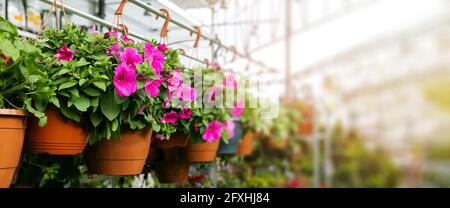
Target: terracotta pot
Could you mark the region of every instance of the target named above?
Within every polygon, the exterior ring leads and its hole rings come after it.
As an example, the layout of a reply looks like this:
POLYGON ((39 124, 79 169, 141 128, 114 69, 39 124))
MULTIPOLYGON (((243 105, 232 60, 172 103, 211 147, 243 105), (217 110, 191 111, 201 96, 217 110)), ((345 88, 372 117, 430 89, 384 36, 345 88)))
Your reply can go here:
POLYGON ((48 118, 47 124, 41 128, 38 124, 38 119, 31 117, 30 118, 29 126, 27 130, 26 143, 26 147, 28 152, 37 154, 42 153, 47 153, 53 155, 73 155, 80 154, 84 149, 87 143, 87 134, 79 124, 64 117, 56 107, 50 106, 45 112, 48 118))
POLYGON ((303 105, 300 110, 302 114, 303 118, 303 123, 302 121, 299 125, 299 129, 298 130, 300 135, 306 137, 311 136, 313 133, 313 107, 310 105, 303 105))
POLYGON ((198 162, 211 162, 215 160, 217 152, 219 145, 219 140, 216 140, 218 141, 205 143, 197 144, 189 143, 187 147, 183 149, 186 160, 186 161, 191 162, 197 163, 198 162))
POLYGON ((285 149, 287 147, 288 143, 287 144, 287 139, 283 139, 278 141, 274 141, 272 138, 268 137, 267 137, 262 140, 263 146, 267 149, 272 150, 276 150, 285 149))
POLYGON ((162 160, 157 163, 155 168, 156 172, 159 182, 164 183, 184 183, 188 181, 188 177, 191 164, 192 163, 180 161, 166 161, 162 160))
POLYGON ((255 140, 255 135, 251 132, 247 132, 242 139, 239 144, 236 153, 237 156, 247 156, 251 154, 252 153, 255 140))
POLYGON ((188 144, 189 139, 189 135, 187 134, 180 133, 176 132, 178 133, 173 134, 169 140, 159 141, 154 141, 153 144, 158 148, 169 148, 182 147, 186 147, 188 144))
POLYGON ((152 129, 148 128, 140 131, 127 131, 121 134, 120 140, 104 140, 87 148, 88 167, 91 173, 104 175, 117 176, 134 175, 141 174, 150 150, 152 129))
POLYGON ((0 109, 0 188, 8 188, 12 181, 18 165, 20 158, 24 141, 24 138, 26 126, 26 112, 22 110, 0 109))

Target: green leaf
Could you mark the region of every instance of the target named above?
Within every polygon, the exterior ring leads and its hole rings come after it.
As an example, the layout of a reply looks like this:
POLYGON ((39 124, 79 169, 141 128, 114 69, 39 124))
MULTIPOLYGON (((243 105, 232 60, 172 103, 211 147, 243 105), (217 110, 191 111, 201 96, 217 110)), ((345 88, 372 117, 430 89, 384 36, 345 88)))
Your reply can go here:
POLYGON ((89 115, 90 120, 94 127, 97 127, 103 120, 105 118, 97 113, 93 113, 89 115))
POLYGON ((20 56, 20 52, 12 43, 8 41, 2 41, 4 40, 0 41, 0 51, 8 57, 11 57, 15 62, 20 56))
POLYGON ((95 89, 91 88, 86 88, 82 90, 84 91, 82 92, 84 92, 88 95, 94 97, 100 96, 101 95, 99 91, 95 89))
POLYGON ((75 81, 69 81, 65 83, 64 83, 59 86, 58 90, 61 90, 69 88, 74 86, 78 83, 75 81))
POLYGON ((54 96, 50 98, 51 103, 55 105, 56 107, 60 108, 60 104, 58 98, 54 96))
POLYGON ((71 72, 71 70, 67 68, 62 68, 64 69, 59 70, 57 74, 59 76, 61 76, 70 72, 71 72))
POLYGON ((111 130, 113 131, 117 131, 119 126, 118 120, 116 119, 115 118, 112 122, 112 126, 111 130))
POLYGON ((115 101, 115 97, 116 95, 114 90, 109 90, 101 96, 100 101, 100 108, 103 114, 107 117, 109 121, 113 121, 119 114, 121 110, 120 105, 118 105, 115 101))
POLYGON ((61 105, 61 108, 60 109, 62 113, 64 116, 77 122, 80 122, 81 118, 81 116, 79 115, 74 111, 69 108, 68 109, 65 105, 61 105))
POLYGON ((87 110, 90 106, 90 101, 87 97, 83 96, 80 96, 79 98, 75 100, 74 104, 76 108, 82 112, 86 112, 87 110))
POLYGON ((80 97, 78 89, 74 88, 72 88, 68 90, 71 94, 77 97, 77 98, 80 97))
POLYGON ((89 80, 85 79, 80 79, 79 82, 79 86, 82 86, 89 80))
POLYGON ((93 85, 105 92, 106 90, 106 84, 103 82, 93 82, 93 85))

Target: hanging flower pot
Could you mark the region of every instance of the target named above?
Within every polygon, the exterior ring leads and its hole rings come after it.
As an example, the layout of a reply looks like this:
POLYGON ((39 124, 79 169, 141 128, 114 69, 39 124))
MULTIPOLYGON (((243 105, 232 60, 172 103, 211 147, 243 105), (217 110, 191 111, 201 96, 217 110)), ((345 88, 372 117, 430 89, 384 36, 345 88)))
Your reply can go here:
POLYGON ((236 122, 234 128, 232 136, 228 141, 228 143, 225 143, 222 139, 219 146, 218 154, 223 155, 232 155, 236 154, 237 149, 242 137, 243 132, 242 123, 240 122, 236 122))
POLYGON ((120 140, 104 140, 88 148, 87 154, 88 160, 88 167, 91 173, 105 175, 117 176, 128 175, 136 175, 141 173, 145 164, 150 148, 152 130, 149 128, 137 131, 127 131, 121 134, 120 140))
POLYGON ((191 164, 185 160, 183 152, 178 150, 180 148, 168 148, 164 149, 157 149, 158 154, 156 163, 155 167, 156 173, 158 178, 161 183, 183 183, 188 181, 188 177, 191 164))
POLYGON ((187 147, 183 149, 186 159, 186 161, 191 162, 197 163, 204 162, 211 162, 215 160, 217 152, 219 145, 219 140, 213 142, 199 143, 189 143, 187 147))
POLYGON ((20 159, 20 157, 22 150, 26 125, 26 112, 22 110, 0 109, 0 188, 7 188, 10 186, 20 159))
POLYGON ((73 155, 80 154, 84 149, 87 143, 87 134, 79 124, 64 117, 56 107, 50 106, 45 112, 48 118, 47 124, 43 127, 39 127, 37 118, 30 118, 29 127, 27 130, 27 138, 26 143, 27 151, 33 153, 47 153, 53 155, 73 155))
POLYGON ((251 132, 247 132, 241 140, 238 146, 236 153, 237 156, 247 156, 251 154, 253 150, 253 146, 255 141, 255 134, 251 132))
POLYGON ((302 105, 300 110, 304 121, 300 122, 298 129, 300 135, 306 137, 311 136, 313 133, 313 107, 310 105, 304 104, 306 105, 302 105))
POLYGON ((288 143, 287 144, 287 139, 283 139, 275 140, 274 139, 270 137, 267 137, 262 140, 263 147, 269 150, 278 150, 285 149, 287 147, 288 143))

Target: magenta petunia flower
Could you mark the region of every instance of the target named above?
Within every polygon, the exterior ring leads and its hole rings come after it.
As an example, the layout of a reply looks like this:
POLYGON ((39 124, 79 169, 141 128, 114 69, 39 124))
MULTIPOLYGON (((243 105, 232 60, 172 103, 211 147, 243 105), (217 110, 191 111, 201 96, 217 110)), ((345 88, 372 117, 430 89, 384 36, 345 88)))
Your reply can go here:
POLYGON ((163 52, 164 52, 168 50, 168 47, 163 43, 158 43, 158 49, 163 52))
POLYGON ((163 109, 164 108, 168 108, 170 104, 169 103, 168 101, 164 100, 162 104, 163 109))
POLYGON ((178 120, 178 115, 175 111, 171 111, 171 112, 164 114, 162 118, 161 117, 161 122, 172 124, 177 122, 178 120))
POLYGON ((203 133, 202 137, 205 142, 213 142, 218 140, 219 138, 220 140, 222 129, 222 125, 220 122, 216 121, 211 121, 207 126, 204 133, 203 133))
POLYGON ((182 82, 183 82, 182 79, 180 71, 180 69, 178 68, 174 70, 172 74, 168 77, 167 81, 170 86, 177 87, 181 86, 182 82))
POLYGON ((244 100, 240 100, 236 103, 238 104, 233 108, 231 110, 231 115, 234 117, 240 117, 242 114, 245 107, 245 102, 244 100))
POLYGON ((192 114, 192 110, 189 108, 185 107, 185 109, 184 107, 180 113, 180 118, 183 119, 190 119, 192 114))
POLYGON ((195 101, 196 97, 196 89, 187 84, 182 84, 181 88, 178 91, 178 98, 182 101, 187 102, 191 102, 195 101))
POLYGON ((159 87, 160 87, 162 82, 159 80, 152 80, 150 79, 145 82, 145 91, 152 97, 156 97, 159 93, 159 87))
POLYGON ((96 30, 96 25, 94 24, 92 24, 89 31, 90 31, 90 33, 96 34, 100 34, 100 32, 96 30))
POLYGON ((122 52, 118 42, 113 43, 109 49, 107 49, 107 54, 110 56, 117 57, 115 58, 120 58, 120 55, 122 52))
POLYGON ((214 86, 210 88, 207 93, 208 98, 208 102, 211 103, 215 102, 217 90, 218 90, 217 87, 214 86))
POLYGON ((144 113, 144 109, 145 111, 144 105, 142 105, 138 113, 139 115, 143 115, 144 113))
POLYGON ((0 56, 4 61, 7 65, 10 61, 10 57, 9 59, 6 55, 2 53, 0 56))
POLYGON ((237 88, 237 82, 234 74, 230 74, 227 76, 226 77, 224 81, 224 86, 227 87, 228 87, 234 90, 237 88))
POLYGON ((154 69, 156 74, 159 74, 164 67, 164 63, 165 59, 164 55, 156 48, 151 44, 149 43, 145 43, 144 48, 144 59, 148 61, 154 69))
POLYGON ((131 68, 124 64, 121 64, 115 68, 114 85, 117 92, 118 96, 124 97, 128 97, 129 96, 137 91, 136 70, 133 68, 131 68))
POLYGON ((222 124, 224 129, 225 129, 226 132, 227 130, 228 136, 229 140, 230 139, 234 137, 235 135, 234 128, 235 130, 235 124, 233 120, 228 120, 230 121, 227 121, 222 124))
POLYGON ((121 38, 125 43, 130 42, 134 42, 134 41, 126 36, 122 35, 121 38))
POLYGON ((118 38, 119 36, 118 32, 112 31, 108 32, 105 32, 104 37, 106 39, 110 37, 118 38))
POLYGON ((56 49, 56 53, 58 54, 58 61, 64 60, 68 62, 70 62, 74 57, 75 51, 74 51, 67 47, 67 45, 63 45, 60 49, 56 49))
POLYGON ((221 71, 222 70, 220 65, 217 63, 211 63, 210 66, 214 68, 218 71, 221 71))
POLYGON ((140 64, 143 62, 142 56, 141 56, 135 48, 130 47, 126 47, 124 50, 124 52, 120 54, 120 58, 123 64, 126 64, 127 66, 131 66, 135 67, 135 65, 140 64))

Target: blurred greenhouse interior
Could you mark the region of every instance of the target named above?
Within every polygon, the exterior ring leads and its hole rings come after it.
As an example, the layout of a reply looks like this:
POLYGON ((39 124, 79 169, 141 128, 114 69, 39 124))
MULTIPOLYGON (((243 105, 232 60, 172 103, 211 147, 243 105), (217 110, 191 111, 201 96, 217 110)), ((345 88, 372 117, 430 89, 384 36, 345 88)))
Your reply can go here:
MULTIPOLYGON (((280 103, 280 109, 274 118, 267 119, 257 118, 273 125, 266 133, 255 132, 257 142, 250 156, 220 156, 210 163, 192 164, 189 171, 189 179, 187 183, 169 184, 161 183, 152 170, 136 176, 113 177, 89 174, 85 166, 77 166, 79 160, 73 157, 42 155, 26 155, 15 182, 11 187, 244 187, 330 188, 351 187, 450 187, 450 1, 446 0, 190 0, 129 0, 123 10, 123 20, 128 27, 130 38, 140 40, 139 36, 159 40, 160 32, 165 23, 164 18, 158 18, 161 8, 169 10, 172 21, 168 27, 167 47, 184 50, 185 55, 180 57, 180 62, 189 69, 205 63, 217 63, 224 70, 242 78, 270 83, 270 86, 253 86, 256 96, 273 103, 280 103), (285 145, 267 148, 265 137, 283 137, 275 129, 287 128, 291 125, 285 145), (198 48, 193 47, 197 34, 189 29, 198 26, 205 37, 201 37, 198 48), (293 116, 297 111, 303 120, 296 124, 284 119, 293 116), (34 160, 40 164, 35 166, 26 162, 34 160)), ((17 27, 20 35, 29 39, 35 38, 53 0, 0 0, 0 14, 17 27)), ((116 8, 120 5, 121 0, 81 0, 63 2, 69 19, 78 26, 91 27, 94 23, 100 32, 110 31, 108 24, 114 22, 116 8)), ((55 27, 57 23, 62 25, 63 16, 51 14, 45 27, 55 27)))

